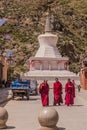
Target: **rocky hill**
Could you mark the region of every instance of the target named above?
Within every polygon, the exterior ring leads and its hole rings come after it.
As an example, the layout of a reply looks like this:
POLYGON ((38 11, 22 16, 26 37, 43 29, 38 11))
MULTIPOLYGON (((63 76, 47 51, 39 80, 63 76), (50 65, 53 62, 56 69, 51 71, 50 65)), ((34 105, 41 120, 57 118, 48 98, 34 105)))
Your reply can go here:
POLYGON ((27 70, 26 63, 30 56, 36 55, 35 54, 39 46, 37 39, 37 37, 39 34, 44 32, 44 27, 46 14, 49 10, 51 15, 52 30, 57 34, 59 38, 58 40, 57 47, 59 48, 60 52, 63 56, 68 56, 70 60, 70 70, 74 72, 79 72, 81 66, 81 62, 87 55, 87 0, 1 0, 0 3, 0 19, 5 18, 7 19, 7 22, 2 26, 0 26, 0 46, 4 54, 10 49, 14 50, 14 54, 15 62, 14 67, 15 73, 18 72, 25 71, 27 70), (11 36, 9 37, 11 38, 6 38, 7 35, 11 36))

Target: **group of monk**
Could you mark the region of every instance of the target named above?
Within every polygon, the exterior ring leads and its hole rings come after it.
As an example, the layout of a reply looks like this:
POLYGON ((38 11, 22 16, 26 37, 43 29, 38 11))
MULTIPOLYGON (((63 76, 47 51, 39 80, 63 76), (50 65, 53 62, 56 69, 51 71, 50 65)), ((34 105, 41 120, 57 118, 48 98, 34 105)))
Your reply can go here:
MULTIPOLYGON (((65 85, 64 89, 65 91, 65 103, 67 106, 72 105, 74 104, 75 92, 75 86, 73 82, 72 83, 70 77, 65 85)), ((53 104, 55 107, 57 104, 60 105, 63 103, 63 99, 62 96, 63 92, 63 88, 62 83, 57 79, 59 78, 55 78, 55 82, 53 84, 53 97, 54 95, 53 99, 54 97, 53 104)), ((48 106, 49 104, 49 83, 48 85, 47 80, 45 80, 40 84, 39 88, 39 92, 41 96, 42 106, 48 106)))

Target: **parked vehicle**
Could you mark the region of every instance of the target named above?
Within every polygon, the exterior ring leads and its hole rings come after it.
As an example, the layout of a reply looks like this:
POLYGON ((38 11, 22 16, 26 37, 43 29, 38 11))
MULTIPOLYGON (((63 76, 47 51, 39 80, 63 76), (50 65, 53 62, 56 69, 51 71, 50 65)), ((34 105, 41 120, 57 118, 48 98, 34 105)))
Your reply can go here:
POLYGON ((35 80, 30 80, 29 90, 30 94, 38 95, 36 94, 38 94, 37 85, 37 81, 35 80))
POLYGON ((21 99, 23 99, 25 95, 27 98, 28 101, 29 99, 29 82, 25 81, 16 81, 12 82, 12 83, 10 87, 13 93, 13 99, 18 96, 23 98, 21 99))

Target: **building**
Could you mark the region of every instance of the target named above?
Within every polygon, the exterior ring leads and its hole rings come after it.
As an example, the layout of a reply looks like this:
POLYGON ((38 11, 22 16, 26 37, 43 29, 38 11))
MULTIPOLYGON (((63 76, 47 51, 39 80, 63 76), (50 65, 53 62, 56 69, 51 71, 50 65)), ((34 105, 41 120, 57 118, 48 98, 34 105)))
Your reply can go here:
POLYGON ((78 76, 74 73, 69 71, 69 65, 68 67, 69 58, 67 57, 62 57, 62 56, 56 46, 58 40, 58 36, 54 34, 52 34, 51 27, 50 18, 49 14, 46 19, 45 29, 45 33, 38 36, 39 45, 39 49, 38 49, 36 54, 35 57, 30 57, 29 61, 28 65, 29 63, 29 72, 27 72, 21 75, 22 78, 27 78, 39 80, 47 79, 48 80, 54 80, 56 76, 57 77, 58 77, 63 80, 66 80, 67 78, 78 79, 78 76))
POLYGON ((82 63, 82 67, 80 73, 80 84, 83 89, 87 90, 87 58, 85 58, 82 63))

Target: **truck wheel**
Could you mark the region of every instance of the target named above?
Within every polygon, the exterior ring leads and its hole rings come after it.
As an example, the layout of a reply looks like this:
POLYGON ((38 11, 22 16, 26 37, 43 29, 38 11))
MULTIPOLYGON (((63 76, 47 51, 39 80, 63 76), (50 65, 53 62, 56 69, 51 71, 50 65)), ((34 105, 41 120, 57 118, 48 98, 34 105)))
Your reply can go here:
POLYGON ((13 93, 12 100, 14 100, 14 95, 13 93))
POLYGON ((27 94, 27 100, 29 100, 29 94, 27 94))
POLYGON ((35 95, 38 95, 38 92, 36 88, 35 93, 35 95))
POLYGON ((27 97, 27 100, 29 100, 29 97, 27 97))
POLYGON ((24 98, 24 94, 22 92, 21 98, 22 96, 22 101, 24 98))
POLYGON ((27 100, 29 100, 29 94, 27 92, 26 98, 27 96, 27 100))

